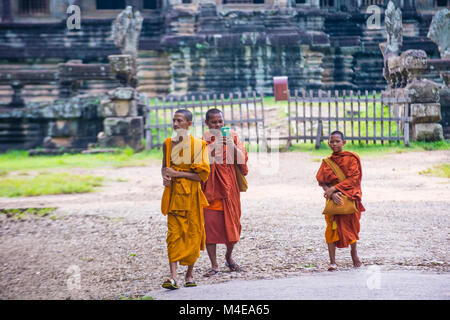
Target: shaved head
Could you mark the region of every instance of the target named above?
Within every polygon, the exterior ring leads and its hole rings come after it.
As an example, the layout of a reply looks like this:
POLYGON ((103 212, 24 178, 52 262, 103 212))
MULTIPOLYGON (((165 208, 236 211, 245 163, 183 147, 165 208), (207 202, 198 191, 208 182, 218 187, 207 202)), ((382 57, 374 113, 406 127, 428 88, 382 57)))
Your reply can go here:
POLYGON ((222 114, 222 111, 218 109, 214 108, 209 110, 208 110, 206 114, 206 121, 209 121, 211 115, 214 114, 222 114))
POLYGON ((185 109, 180 109, 176 111, 175 114, 181 114, 185 117, 186 121, 191 122, 193 118, 193 117, 192 113, 189 110, 185 109))
POLYGON ((333 131, 330 135, 330 137, 333 135, 340 135, 341 139, 344 140, 345 140, 344 135, 341 131, 335 130, 337 131, 333 131))

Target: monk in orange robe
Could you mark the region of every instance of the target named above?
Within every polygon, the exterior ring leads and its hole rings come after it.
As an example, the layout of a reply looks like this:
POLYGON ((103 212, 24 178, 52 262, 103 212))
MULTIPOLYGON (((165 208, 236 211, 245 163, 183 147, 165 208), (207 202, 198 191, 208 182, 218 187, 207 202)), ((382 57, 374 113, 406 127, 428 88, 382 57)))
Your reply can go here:
POLYGON ((167 215, 168 234, 166 239, 171 277, 164 281, 163 287, 169 289, 178 289, 177 276, 177 263, 188 266, 185 278, 185 287, 197 286, 193 279, 193 270, 194 264, 200 255, 200 250, 205 250, 205 239, 203 207, 209 205, 201 189, 201 182, 206 182, 210 173, 210 169, 206 142, 191 136, 187 131, 192 122, 192 112, 183 109, 175 112, 173 119, 173 127, 178 137, 166 139, 163 145, 163 158, 162 171, 164 190, 161 205, 162 214, 167 215))
POLYGON ((205 122, 209 129, 205 134, 203 138, 208 144, 210 154, 209 158, 211 163, 211 173, 207 182, 202 184, 202 188, 210 205, 204 208, 204 213, 206 237, 206 247, 211 263, 211 268, 209 272, 204 275, 207 277, 213 276, 219 272, 216 254, 216 244, 225 244, 227 249, 225 254, 226 264, 231 271, 242 271, 242 268, 233 260, 232 255, 235 244, 240 240, 241 228, 240 218, 241 214, 240 191, 236 176, 236 170, 235 166, 237 166, 244 176, 248 174, 247 159, 248 161, 247 151, 244 145, 239 139, 236 132, 230 130, 230 136, 226 137, 222 136, 220 130, 224 125, 224 120, 222 112, 217 109, 210 109, 207 113, 205 122))
POLYGON ((336 247, 341 248, 351 246, 351 255, 354 267, 360 267, 362 264, 357 253, 357 245, 356 241, 359 240, 360 222, 361 212, 366 211, 361 202, 362 196, 361 186, 362 172, 360 157, 354 153, 342 150, 346 142, 341 131, 335 131, 331 133, 328 143, 333 152, 330 158, 339 166, 347 178, 339 184, 339 180, 330 167, 324 161, 316 174, 316 178, 319 184, 324 189, 324 197, 332 200, 337 204, 343 204, 342 195, 346 196, 351 200, 355 201, 357 212, 353 214, 343 215, 325 215, 326 225, 325 237, 328 247, 330 262, 329 271, 337 270, 335 258, 335 253, 336 247))

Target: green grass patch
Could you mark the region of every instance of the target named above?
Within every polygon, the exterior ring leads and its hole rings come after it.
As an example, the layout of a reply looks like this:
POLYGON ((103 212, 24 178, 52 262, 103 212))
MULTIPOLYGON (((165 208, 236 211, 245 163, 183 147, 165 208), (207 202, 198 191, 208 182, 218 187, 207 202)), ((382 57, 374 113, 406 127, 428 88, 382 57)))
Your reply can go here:
POLYGON ((16 209, 0 209, 0 214, 4 214, 9 218, 13 218, 17 220, 23 220, 28 216, 33 216, 38 218, 47 217, 51 218, 52 220, 56 219, 54 215, 50 216, 50 214, 56 210, 56 208, 20 208, 16 209))
POLYGON ((68 194, 92 192, 95 187, 101 186, 104 179, 103 177, 65 173, 43 173, 33 177, 12 177, 0 179, 0 197, 20 197, 37 196, 55 194, 68 194))
POLYGON ((55 156, 36 156, 30 157, 27 151, 11 151, 4 154, 0 154, 0 178, 4 177, 10 172, 25 170, 37 170, 59 168, 90 168, 105 167, 116 168, 134 166, 147 166, 153 160, 158 159, 162 159, 162 150, 153 150, 136 153, 130 148, 124 149, 119 149, 118 153, 80 154, 67 154, 55 156))
POLYGON ((446 164, 437 165, 433 167, 419 172, 419 174, 424 175, 434 176, 439 177, 450 178, 450 163, 444 163, 446 164))
POLYGON ((139 297, 140 296, 129 297, 121 295, 119 296, 119 300, 153 300, 153 297, 149 296, 145 296, 139 297))

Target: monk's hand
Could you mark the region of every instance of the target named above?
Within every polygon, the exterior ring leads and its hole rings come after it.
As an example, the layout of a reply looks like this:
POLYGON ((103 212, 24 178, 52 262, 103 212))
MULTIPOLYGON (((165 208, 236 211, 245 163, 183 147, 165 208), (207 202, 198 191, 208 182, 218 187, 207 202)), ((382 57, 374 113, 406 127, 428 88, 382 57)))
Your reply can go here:
POLYGON ((223 145, 229 145, 234 146, 234 138, 233 140, 232 136, 224 136, 223 139, 223 145))
POLYGON ((174 178, 178 177, 179 174, 180 173, 172 168, 166 168, 165 173, 165 175, 169 178, 174 178))
POLYGON ((326 189, 324 193, 324 197, 328 199, 331 199, 332 196, 336 191, 335 187, 330 187, 326 189))
POLYGON ((334 203, 338 205, 342 205, 343 204, 342 193, 340 192, 336 192, 334 193, 333 193, 331 197, 334 203))
POLYGON ((170 187, 171 183, 171 178, 168 179, 164 178, 163 179, 163 186, 168 187, 170 187))

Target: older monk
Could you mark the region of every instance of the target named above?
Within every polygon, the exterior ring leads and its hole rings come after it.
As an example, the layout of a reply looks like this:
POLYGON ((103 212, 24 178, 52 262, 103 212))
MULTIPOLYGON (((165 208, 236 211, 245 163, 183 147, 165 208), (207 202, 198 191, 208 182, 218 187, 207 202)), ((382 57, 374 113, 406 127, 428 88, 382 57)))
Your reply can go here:
POLYGON ((166 238, 171 277, 164 281, 163 287, 169 289, 178 289, 177 276, 177 263, 188 266, 185 278, 185 287, 191 287, 196 286, 193 276, 194 264, 200 255, 200 250, 205 250, 205 238, 203 209, 208 203, 201 189, 201 182, 207 181, 210 171, 206 142, 191 136, 187 131, 192 122, 192 113, 184 109, 175 112, 173 119, 173 129, 178 133, 174 139, 169 138, 164 142, 162 170, 163 183, 165 187, 161 204, 162 213, 167 216, 168 233, 166 238))

